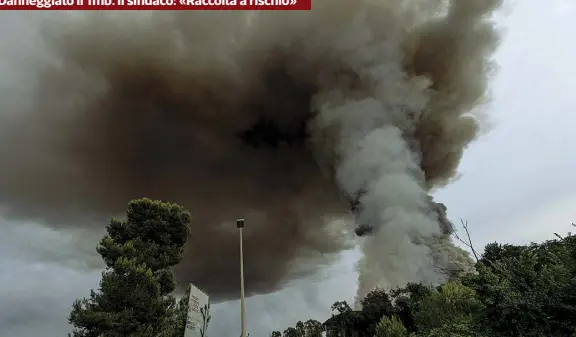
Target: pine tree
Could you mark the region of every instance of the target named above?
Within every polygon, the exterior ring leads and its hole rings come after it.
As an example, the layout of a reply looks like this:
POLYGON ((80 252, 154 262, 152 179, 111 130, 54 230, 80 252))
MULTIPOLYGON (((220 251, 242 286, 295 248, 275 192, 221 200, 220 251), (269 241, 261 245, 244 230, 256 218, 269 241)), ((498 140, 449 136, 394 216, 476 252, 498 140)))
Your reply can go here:
POLYGON ((123 221, 112 219, 106 228, 108 234, 99 243, 97 251, 102 257, 106 265, 98 291, 92 290, 89 297, 75 301, 68 320, 75 327, 73 337, 156 337, 164 334, 176 317, 171 317, 178 311, 174 297, 170 295, 175 290, 175 282, 171 268, 181 260, 184 250, 184 246, 189 233, 190 214, 179 205, 144 199, 130 201, 127 211, 127 218, 123 221))

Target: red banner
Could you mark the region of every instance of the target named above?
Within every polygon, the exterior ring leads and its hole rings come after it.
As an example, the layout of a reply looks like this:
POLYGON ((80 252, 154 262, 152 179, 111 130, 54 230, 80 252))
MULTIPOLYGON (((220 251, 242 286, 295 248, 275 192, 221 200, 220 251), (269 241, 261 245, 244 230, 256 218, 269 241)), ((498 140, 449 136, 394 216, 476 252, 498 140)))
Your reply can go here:
POLYGON ((311 10, 311 0, 0 0, 0 10, 311 10))

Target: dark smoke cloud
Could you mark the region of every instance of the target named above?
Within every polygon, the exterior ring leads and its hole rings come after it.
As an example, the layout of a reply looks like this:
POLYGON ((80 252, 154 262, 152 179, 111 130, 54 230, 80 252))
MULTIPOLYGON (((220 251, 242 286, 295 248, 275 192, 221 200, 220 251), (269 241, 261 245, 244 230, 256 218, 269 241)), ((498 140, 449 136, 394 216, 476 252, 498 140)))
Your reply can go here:
MULTIPOLYGON (((238 286, 236 217, 246 217, 246 281, 248 295, 277 291, 289 280, 311 274, 354 244, 347 199, 362 191, 367 191, 359 202, 365 205, 358 219, 369 218, 381 230, 364 244, 365 270, 375 265, 371 260, 388 260, 388 255, 401 256, 404 262, 436 254, 434 261, 445 261, 455 249, 424 200, 430 188, 443 186, 454 176, 464 148, 477 136, 478 120, 469 113, 483 103, 490 66, 489 59, 498 39, 493 27, 485 18, 501 2, 496 0, 442 1, 315 1, 311 13, 105 13, 56 17, 41 26, 47 31, 26 64, 22 59, 10 60, 12 68, 22 71, 1 94, 3 109, 0 125, 0 200, 4 216, 33 219, 65 231, 84 227, 101 230, 108 216, 121 214, 128 200, 142 196, 183 203, 195 217, 186 257, 176 271, 180 282, 194 282, 220 300, 236 298, 238 286), (363 170, 369 158, 350 159, 343 142, 362 143, 362 136, 347 126, 364 122, 363 128, 393 127, 401 137, 389 142, 382 130, 381 153, 388 153, 393 144, 405 145, 409 155, 400 161, 406 181, 414 181, 413 186, 380 186, 387 191, 378 194, 380 183, 363 170), (397 208, 433 224, 432 229, 420 230, 424 225, 404 230, 402 222, 373 216, 384 200, 373 196, 395 191, 415 191, 397 208), (365 100, 375 96, 385 105, 378 114, 387 118, 385 122, 373 120, 374 115, 348 109, 348 102, 365 100), (422 251, 388 251, 380 239, 387 235, 391 239, 408 235, 422 251), (342 106, 347 115, 330 114, 330 107, 342 106), (364 177, 360 185, 349 171, 364 177)), ((393 283, 425 278, 423 264, 418 271, 397 277, 393 283)), ((361 292, 381 281, 380 275, 360 281, 361 292)), ((388 173, 385 165, 377 168, 381 178, 388 173)))

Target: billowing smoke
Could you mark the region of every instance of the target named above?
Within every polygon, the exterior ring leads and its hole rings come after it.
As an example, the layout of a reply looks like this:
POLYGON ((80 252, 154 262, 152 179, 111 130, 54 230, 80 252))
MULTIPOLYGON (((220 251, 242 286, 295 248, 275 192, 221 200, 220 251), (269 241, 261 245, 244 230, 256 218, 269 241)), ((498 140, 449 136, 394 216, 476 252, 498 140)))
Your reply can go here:
POLYGON ((422 0, 418 1, 314 0, 312 12, 273 12, 101 13, 86 15, 56 15, 41 25, 46 32, 33 53, 12 59, 10 66, 18 72, 1 94, 0 147, 0 200, 4 216, 33 219, 60 230, 101 229, 110 215, 121 215, 128 200, 142 196, 181 203, 193 213, 194 221, 185 259, 176 271, 180 282, 194 282, 220 300, 235 298, 238 292, 238 236, 234 223, 237 216, 246 218, 246 283, 248 295, 275 291, 293 279, 309 275, 355 244, 354 224, 370 227, 370 235, 359 239, 364 256, 358 267, 360 297, 377 284, 397 286, 409 281, 436 282, 468 259, 449 239, 450 229, 439 220, 437 207, 428 196, 431 189, 445 185, 454 176, 464 149, 475 138, 480 127, 476 110, 483 105, 491 68, 490 58, 499 38, 489 17, 502 0, 422 0), (351 222, 350 204, 355 206, 351 222))

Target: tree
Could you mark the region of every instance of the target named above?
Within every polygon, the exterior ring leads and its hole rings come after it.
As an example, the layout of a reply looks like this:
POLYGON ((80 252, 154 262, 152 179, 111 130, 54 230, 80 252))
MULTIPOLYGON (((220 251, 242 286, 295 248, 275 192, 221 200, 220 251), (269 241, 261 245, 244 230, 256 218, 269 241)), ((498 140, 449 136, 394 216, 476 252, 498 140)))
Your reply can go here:
POLYGON ((203 319, 203 327, 201 331, 201 336, 204 337, 208 334, 207 333, 208 325, 211 319, 210 310, 210 303, 209 303, 205 305, 204 306, 204 307, 200 309, 203 319))
POLYGON ((533 244, 525 246, 501 245, 494 244, 487 247, 487 253, 480 261, 477 267, 478 274, 467 277, 463 281, 476 292, 478 298, 486 308, 483 324, 492 335, 513 336, 568 336, 576 331, 576 239, 572 236, 558 240, 548 241, 541 244, 533 244))
POLYGON ((395 315, 391 317, 383 317, 380 321, 376 326, 375 333, 375 337, 408 337, 408 332, 406 328, 402 323, 395 315))
POLYGON ((420 311, 420 302, 433 291, 432 287, 424 285, 420 283, 409 283, 403 288, 395 289, 391 291, 391 300, 394 304, 394 309, 395 315, 399 318, 410 333, 418 331, 415 321, 415 314, 420 311))
POLYGON ((305 333, 305 337, 321 337, 322 335, 323 329, 322 324, 318 321, 310 319, 305 322, 304 323, 305 333))
POLYGON ((145 337, 168 336, 171 330, 177 336, 175 328, 170 325, 176 322, 182 327, 182 317, 176 317, 176 312, 181 314, 184 304, 182 300, 177 306, 175 299, 170 295, 176 288, 171 268, 181 260, 184 250, 184 246, 189 233, 190 214, 179 205, 144 199, 130 201, 127 211, 127 219, 123 221, 112 219, 106 228, 108 234, 99 243, 97 251, 102 257, 106 265, 98 291, 92 290, 89 297, 75 301, 68 320, 75 327, 73 337, 145 337))
POLYGON ((366 322, 368 332, 372 335, 375 331, 376 326, 384 316, 389 317, 394 314, 394 309, 389 294, 382 288, 376 287, 369 292, 361 301, 362 309, 366 322))
POLYGON ((297 329, 293 327, 288 327, 283 333, 283 337, 300 337, 297 329))
POLYGON ((432 291, 426 296, 420 300, 418 311, 414 316, 419 334, 424 335, 432 334, 437 335, 444 333, 451 336, 456 336, 463 331, 473 331, 475 319, 483 309, 481 304, 475 297, 475 291, 457 282, 451 281, 444 284, 437 290, 432 291))
MULTIPOLYGON (((315 320, 311 319, 305 322, 298 321, 295 327, 290 327, 285 330, 283 336, 286 337, 321 337, 323 330, 322 324, 315 320)), ((271 333, 271 337, 281 337, 280 331, 275 331, 271 333)))
POLYGON ((348 303, 345 301, 338 301, 334 303, 331 308, 332 311, 336 311, 340 314, 342 313, 351 312, 352 310, 348 303))
POLYGON ((306 337, 306 333, 305 329, 304 324, 302 321, 298 321, 296 324, 296 329, 298 337, 306 337))
POLYGON ((327 336, 347 336, 360 333, 365 335, 368 334, 367 323, 365 315, 360 311, 353 311, 346 301, 340 301, 333 304, 331 308, 333 312, 332 317, 325 322, 325 327, 327 331, 327 336))

